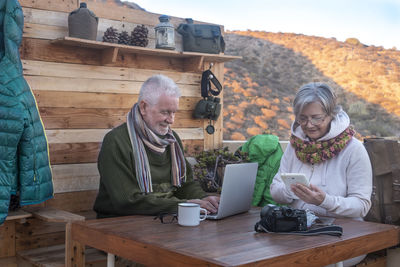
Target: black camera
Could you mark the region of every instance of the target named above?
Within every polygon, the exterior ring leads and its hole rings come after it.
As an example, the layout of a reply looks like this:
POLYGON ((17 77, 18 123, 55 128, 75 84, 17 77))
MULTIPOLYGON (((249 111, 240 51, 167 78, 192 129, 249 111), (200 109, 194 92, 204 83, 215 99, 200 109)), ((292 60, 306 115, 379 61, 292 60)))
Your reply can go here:
MULTIPOLYGON (((307 231, 307 215, 305 210, 295 209, 290 208, 286 206, 277 206, 270 204, 263 207, 260 214, 261 219, 259 223, 265 229, 270 232, 280 232, 303 231, 307 231)), ((256 223, 256 232, 258 227, 256 223)))
POLYGON ((196 106, 193 114, 194 118, 204 119, 217 120, 220 114, 221 110, 220 98, 211 96, 209 96, 199 101, 196 106))

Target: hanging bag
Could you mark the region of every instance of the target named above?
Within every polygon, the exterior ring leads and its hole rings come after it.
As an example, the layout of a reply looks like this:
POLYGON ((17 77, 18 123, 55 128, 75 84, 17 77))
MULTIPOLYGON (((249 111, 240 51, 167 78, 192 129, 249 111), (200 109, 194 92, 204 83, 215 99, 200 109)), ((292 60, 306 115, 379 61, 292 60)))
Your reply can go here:
POLYGON ((193 19, 186 19, 187 23, 185 24, 180 24, 176 31, 182 35, 183 41, 183 50, 185 51, 206 53, 210 53, 214 54, 223 53, 225 49, 225 43, 221 31, 220 27, 216 25, 202 24, 193 24, 193 19))

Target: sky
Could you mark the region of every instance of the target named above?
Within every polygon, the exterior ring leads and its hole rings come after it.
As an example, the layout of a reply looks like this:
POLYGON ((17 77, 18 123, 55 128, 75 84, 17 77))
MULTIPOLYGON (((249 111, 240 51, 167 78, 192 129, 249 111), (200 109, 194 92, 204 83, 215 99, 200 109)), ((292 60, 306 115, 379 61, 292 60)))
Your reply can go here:
POLYGON ((366 45, 382 46, 388 49, 395 47, 400 51, 400 0, 128 0, 137 4, 149 12, 184 18, 191 18, 195 20, 224 25, 225 30, 257 30, 271 32, 295 33, 329 38, 333 37, 340 41, 344 41, 348 38, 356 38, 362 43, 366 45))

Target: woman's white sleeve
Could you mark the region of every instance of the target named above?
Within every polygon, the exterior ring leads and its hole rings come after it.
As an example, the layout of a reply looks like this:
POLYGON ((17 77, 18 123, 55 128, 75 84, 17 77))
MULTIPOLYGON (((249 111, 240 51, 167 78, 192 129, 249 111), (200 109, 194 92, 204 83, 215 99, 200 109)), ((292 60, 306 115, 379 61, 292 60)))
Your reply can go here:
POLYGON ((372 168, 368 154, 361 142, 350 156, 346 171, 347 191, 347 195, 346 197, 330 195, 327 194, 324 200, 320 205, 320 207, 324 208, 328 211, 341 216, 352 217, 365 217, 371 206, 372 180, 372 168))
POLYGON ((293 193, 289 190, 287 189, 280 176, 281 173, 290 172, 289 168, 289 162, 291 162, 287 159, 290 158, 290 154, 295 152, 294 151, 293 149, 289 144, 282 157, 280 162, 280 166, 279 170, 274 177, 270 187, 270 192, 272 197, 277 203, 284 204, 289 204, 296 198, 293 193))

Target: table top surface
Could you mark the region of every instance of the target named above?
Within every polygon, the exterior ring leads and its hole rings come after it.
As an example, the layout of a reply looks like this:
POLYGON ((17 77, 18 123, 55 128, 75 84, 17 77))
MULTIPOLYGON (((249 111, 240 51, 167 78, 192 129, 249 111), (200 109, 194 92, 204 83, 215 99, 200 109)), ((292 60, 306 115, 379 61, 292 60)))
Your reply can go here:
POLYGON ((259 219, 259 208, 254 210, 217 221, 205 220, 195 227, 181 227, 177 223, 167 224, 161 224, 159 220, 154 220, 152 216, 129 216, 73 223, 71 232, 72 240, 151 266, 205 266, 230 266, 267 264, 271 266, 319 266, 333 263, 396 245, 399 241, 400 227, 389 225, 357 221, 349 219, 336 219, 335 224, 343 226, 343 236, 339 237, 325 235, 311 236, 286 235, 270 233, 258 233, 254 231, 254 225, 259 219))

